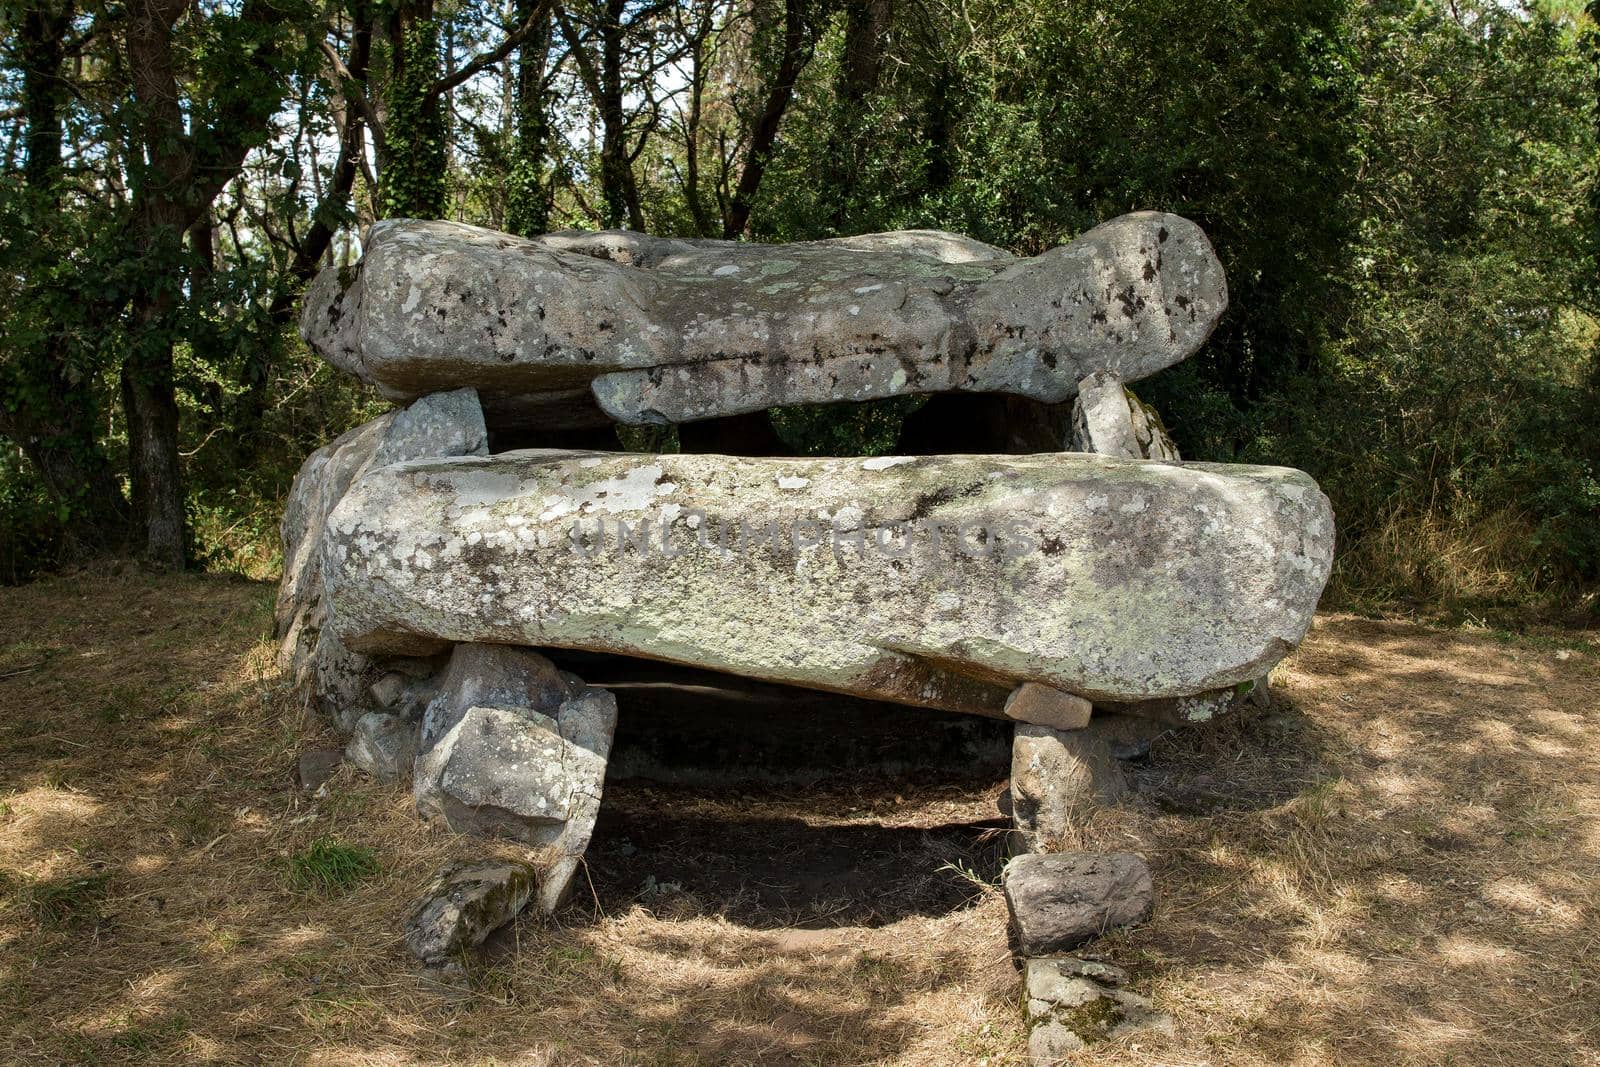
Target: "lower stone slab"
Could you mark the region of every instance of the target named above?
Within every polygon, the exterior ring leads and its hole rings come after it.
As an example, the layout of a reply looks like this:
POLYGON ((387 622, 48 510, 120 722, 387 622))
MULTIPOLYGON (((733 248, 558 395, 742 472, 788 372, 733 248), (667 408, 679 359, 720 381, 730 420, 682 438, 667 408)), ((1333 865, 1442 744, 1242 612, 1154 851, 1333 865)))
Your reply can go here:
POLYGON ((1000 716, 1010 690, 1032 681, 1100 703, 1172 698, 1229 687, 1261 675, 1304 636, 1332 561, 1333 523, 1327 500, 1305 474, 1281 468, 1153 463, 1077 455, 761 459, 705 455, 640 455, 536 451, 392 465, 360 479, 328 519, 322 564, 338 636, 349 649, 366 654, 425 655, 462 641, 599 650, 672 661, 751 677, 948 710, 1000 716))

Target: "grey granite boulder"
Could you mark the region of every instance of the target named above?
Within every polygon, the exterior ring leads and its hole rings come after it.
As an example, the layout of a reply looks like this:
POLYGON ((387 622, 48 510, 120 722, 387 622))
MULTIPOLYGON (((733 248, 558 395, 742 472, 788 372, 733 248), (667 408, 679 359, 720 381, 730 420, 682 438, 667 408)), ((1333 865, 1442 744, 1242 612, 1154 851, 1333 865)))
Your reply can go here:
POLYGON ((540 907, 552 912, 568 892, 597 817, 616 718, 616 699, 606 691, 589 688, 533 651, 502 646, 457 645, 440 680, 439 692, 424 714, 421 751, 413 768, 413 788, 419 812, 458 832, 512 838, 539 849, 540 907))
POLYGON ((745 676, 996 717, 1017 684, 1034 681, 1095 701, 1134 701, 1203 692, 1259 676, 1302 639, 1329 571, 1334 527, 1327 501, 1305 474, 1280 468, 1153 464, 1079 455, 760 459, 702 455, 640 455, 533 451, 381 468, 349 491, 328 522, 323 566, 338 636, 351 650, 368 655, 430 655, 460 641, 592 649, 673 661, 745 676))
POLYGON ((371 227, 359 267, 326 269, 308 289, 301 325, 303 338, 323 357, 399 400, 469 383, 477 388, 494 425, 682 422, 784 406, 956 390, 1011 393, 1053 403, 1073 397, 1082 378, 1098 369, 1132 381, 1180 361, 1205 342, 1227 302, 1223 270, 1200 228, 1176 215, 1146 212, 1116 218, 1043 255, 1024 260, 958 236, 924 231, 775 246, 730 242, 660 240, 625 234, 559 235, 530 240, 454 223, 388 219, 371 227))
POLYGON ((454 863, 445 866, 414 904, 406 921, 404 939, 407 949, 419 960, 432 967, 458 967, 460 955, 482 943, 491 934, 522 911, 535 892, 539 875, 531 864, 492 862, 468 866, 454 863))
POLYGON ((1081 729, 1063 731, 1031 724, 1019 724, 1014 730, 1011 780, 1012 814, 1023 848, 1038 852, 1069 839, 1075 820, 1080 821, 1095 808, 1119 802, 1129 790, 1126 777, 1107 740, 1097 730, 1081 729))
POLYGON ((383 782, 394 782, 410 779, 418 743, 419 726, 395 715, 371 711, 358 720, 344 750, 346 759, 362 771, 383 782))
POLYGON ((1128 391, 1119 378, 1104 372, 1094 372, 1080 382, 1072 414, 1072 440, 1074 450, 1124 458, 1139 458, 1173 462, 1182 458, 1155 412, 1128 391))
POLYGON ((279 643, 279 663, 295 686, 310 694, 315 705, 338 721, 342 730, 351 728, 363 705, 370 663, 333 640, 328 630, 328 608, 323 595, 321 568, 322 535, 326 518, 359 476, 387 464, 429 457, 487 454, 487 433, 474 390, 465 388, 425 397, 403 410, 393 411, 352 430, 312 454, 301 467, 291 487, 281 524, 284 565, 275 607, 275 634, 279 643))
POLYGON ((1139 923, 1149 918, 1154 904, 1153 884, 1148 867, 1140 856, 1130 853, 1077 853, 1020 855, 1009 862, 1003 874, 1003 890, 1011 915, 1021 953, 1025 958, 1065 953, 1115 928, 1139 923))

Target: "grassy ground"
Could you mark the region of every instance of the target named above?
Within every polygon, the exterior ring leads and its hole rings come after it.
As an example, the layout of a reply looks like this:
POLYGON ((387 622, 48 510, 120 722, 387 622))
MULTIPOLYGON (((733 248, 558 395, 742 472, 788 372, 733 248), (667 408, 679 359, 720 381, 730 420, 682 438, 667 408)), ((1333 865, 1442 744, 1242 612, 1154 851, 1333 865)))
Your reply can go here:
MULTIPOLYGON (((328 739, 301 719, 268 670, 269 586, 222 578, 120 576, 52 580, 0 593, 0 1058, 6 1063, 1021 1064, 1025 1038, 1000 901, 981 847, 1002 783, 860 783, 758 795, 614 784, 606 804, 638 840, 601 838, 580 898, 553 921, 525 920, 499 939, 464 989, 431 985, 410 966, 397 937, 408 901, 442 860, 493 849, 418 826, 404 795, 341 770, 322 799, 302 799, 288 777, 297 751, 328 739), (907 867, 905 889, 875 893, 840 849, 907 867), (647 889, 635 850, 656 844, 663 876, 647 889), (604 868, 614 854, 634 864, 621 882, 604 868), (801 869, 773 895, 788 860, 801 869)), ((1132 1038, 1081 1057, 1092 1064, 1600 1064, 1600 668, 1592 633, 1525 638, 1330 615, 1275 677, 1282 702, 1264 717, 1163 741, 1140 775, 1141 800, 1084 826, 1084 843, 1144 851, 1154 869, 1160 901, 1152 923, 1100 946, 1178 1020, 1177 1036, 1132 1038)))

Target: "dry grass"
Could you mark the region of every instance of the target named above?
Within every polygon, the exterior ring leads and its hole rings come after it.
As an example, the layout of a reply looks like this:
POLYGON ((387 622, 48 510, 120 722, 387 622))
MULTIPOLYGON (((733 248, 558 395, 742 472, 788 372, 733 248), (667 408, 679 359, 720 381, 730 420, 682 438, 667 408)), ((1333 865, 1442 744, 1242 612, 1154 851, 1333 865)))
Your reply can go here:
MULTIPOLYGON (((271 588, 235 580, 127 576, 47 581, 0 596, 0 1062, 116 1063, 851 1064, 1021 1063, 1024 1036, 998 895, 974 885, 970 904, 892 911, 864 925, 784 929, 685 884, 682 892, 640 897, 597 889, 550 922, 520 922, 460 989, 432 985, 410 967, 397 938, 406 904, 444 858, 482 855, 487 846, 419 827, 404 796, 341 771, 322 800, 302 800, 288 779, 295 752, 322 740, 275 687, 263 645, 271 588), (321 840, 373 851, 378 869, 330 888, 296 889, 293 861, 321 840)), ((1330 616, 1278 676, 1283 705, 1254 722, 1164 741, 1141 778, 1141 804, 1098 816, 1081 831, 1087 844, 1138 849, 1151 857, 1161 900, 1153 923, 1102 946, 1179 1020, 1177 1036, 1127 1039, 1080 1058, 1094 1064, 1600 1064, 1600 979, 1593 964, 1600 916, 1600 675, 1591 634, 1537 641, 1330 616)), ((729 847, 750 848, 752 819, 776 820, 831 841, 845 825, 933 826, 993 816, 993 790, 899 783, 775 797, 712 796, 620 786, 614 801, 727 823, 729 847)))
POLYGON ((1414 605, 1431 615, 1478 611, 1521 618, 1533 612, 1545 618, 1570 622, 1593 622, 1596 598, 1540 573, 1529 561, 1529 545, 1536 540, 1537 526, 1518 511, 1508 509, 1483 513, 1462 503, 1419 510, 1408 505, 1391 510, 1376 525, 1342 541, 1324 603, 1337 603, 1361 612, 1368 604, 1391 610, 1397 605, 1414 605))

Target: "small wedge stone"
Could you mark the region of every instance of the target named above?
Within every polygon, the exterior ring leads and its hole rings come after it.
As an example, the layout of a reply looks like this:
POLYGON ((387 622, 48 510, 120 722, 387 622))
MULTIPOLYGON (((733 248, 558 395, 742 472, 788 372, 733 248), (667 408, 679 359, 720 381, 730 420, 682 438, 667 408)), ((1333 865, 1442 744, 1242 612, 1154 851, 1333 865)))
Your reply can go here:
POLYGON ((1073 694, 1040 683, 1028 682, 1017 687, 1006 700, 1003 713, 1010 719, 1065 731, 1081 729, 1089 725, 1092 714, 1091 702, 1073 694))

